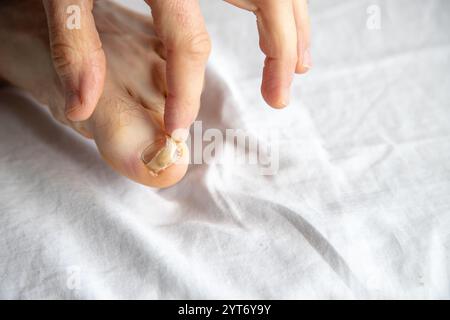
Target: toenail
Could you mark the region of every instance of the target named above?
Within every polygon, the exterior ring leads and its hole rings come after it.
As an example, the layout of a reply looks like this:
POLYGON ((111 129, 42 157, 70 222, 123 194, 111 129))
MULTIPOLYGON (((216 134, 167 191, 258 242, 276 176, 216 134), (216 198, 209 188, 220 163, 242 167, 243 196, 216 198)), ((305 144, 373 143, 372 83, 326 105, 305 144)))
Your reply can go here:
POLYGON ((165 138, 157 140, 145 149, 142 154, 141 158, 144 163, 149 170, 150 174, 156 176, 162 171, 166 169, 172 165, 180 159, 182 155, 182 149, 180 144, 170 137, 166 136, 165 138))

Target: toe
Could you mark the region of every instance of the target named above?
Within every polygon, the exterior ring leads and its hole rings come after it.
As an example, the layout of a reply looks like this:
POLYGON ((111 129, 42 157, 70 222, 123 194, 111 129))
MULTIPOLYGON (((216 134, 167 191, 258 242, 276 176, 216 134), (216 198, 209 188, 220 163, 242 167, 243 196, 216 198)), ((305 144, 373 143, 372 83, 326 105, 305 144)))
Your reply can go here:
POLYGON ((160 113, 149 110, 128 98, 114 98, 107 100, 103 99, 93 116, 94 124, 93 130, 95 141, 101 154, 108 164, 121 174, 137 182, 148 186, 162 188, 171 186, 181 180, 186 173, 189 156, 188 149, 184 143, 177 143, 172 151, 163 152, 167 141, 174 143, 172 139, 168 138, 162 128, 162 117, 160 113), (156 157, 158 161, 150 161, 156 157), (160 167, 155 169, 155 163, 160 167), (161 163, 162 159, 166 159, 164 163, 161 163), (167 156, 171 158, 167 162, 167 156))

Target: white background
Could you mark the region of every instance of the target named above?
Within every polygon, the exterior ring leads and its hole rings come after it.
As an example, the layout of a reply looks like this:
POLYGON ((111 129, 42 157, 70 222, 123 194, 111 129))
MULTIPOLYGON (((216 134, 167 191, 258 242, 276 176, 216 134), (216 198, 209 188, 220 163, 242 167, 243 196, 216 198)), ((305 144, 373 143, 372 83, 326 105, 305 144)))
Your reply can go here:
MULTIPOLYGON (((415 298, 450 298, 450 36, 450 1, 411 1, 312 0, 311 7, 314 68, 310 73, 295 80, 290 107, 284 110, 272 110, 264 105, 258 91, 263 57, 259 51, 254 15, 217 0, 203 0, 202 5, 214 46, 210 61, 200 117, 205 128, 243 128, 253 133, 262 128, 280 133, 280 168, 275 176, 260 176, 256 167, 223 165, 193 165, 183 182, 168 190, 154 190, 136 184, 116 174, 101 160, 93 144, 51 120, 47 113, 12 90, 0 92, 0 298, 415 298), (381 8, 381 29, 377 31, 367 29, 367 8, 374 3, 381 8)), ((143 1, 123 1, 147 12, 143 1)))

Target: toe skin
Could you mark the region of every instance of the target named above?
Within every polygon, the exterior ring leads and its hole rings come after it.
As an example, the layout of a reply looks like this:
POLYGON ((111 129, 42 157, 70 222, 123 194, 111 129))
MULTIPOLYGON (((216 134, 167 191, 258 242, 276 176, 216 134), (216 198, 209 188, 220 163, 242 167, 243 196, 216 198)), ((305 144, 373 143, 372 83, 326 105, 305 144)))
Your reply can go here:
POLYGON ((115 170, 138 183, 148 186, 158 188, 167 188, 177 183, 183 178, 187 171, 188 166, 189 152, 185 143, 183 146, 183 151, 179 160, 172 165, 158 173, 157 175, 151 172, 142 160, 141 154, 144 149, 140 146, 136 146, 134 150, 130 149, 130 144, 121 139, 120 141, 113 139, 110 144, 97 144, 100 152, 105 161, 115 170))
MULTIPOLYGON (((174 185, 182 179, 186 173, 188 165, 189 153, 187 146, 183 142, 180 146, 182 150, 180 158, 172 165, 155 175, 149 170, 142 159, 142 154, 146 148, 154 143, 154 142, 165 138, 165 134, 146 109, 140 107, 138 108, 130 108, 120 113, 120 118, 116 112, 108 113, 113 116, 107 119, 103 118, 94 128, 94 139, 101 154, 104 159, 110 166, 121 174, 137 182, 151 187, 164 188, 174 185)), ((98 114, 93 118, 99 119, 98 114)))

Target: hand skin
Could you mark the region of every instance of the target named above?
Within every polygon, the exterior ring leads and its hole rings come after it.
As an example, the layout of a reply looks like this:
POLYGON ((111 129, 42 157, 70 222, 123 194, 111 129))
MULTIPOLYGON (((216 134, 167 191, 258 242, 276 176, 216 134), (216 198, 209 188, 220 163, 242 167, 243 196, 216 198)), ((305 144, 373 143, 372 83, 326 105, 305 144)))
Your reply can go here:
MULTIPOLYGON (((81 135, 93 140, 102 158, 119 174, 147 186, 161 188, 168 187, 180 181, 186 173, 189 162, 189 151, 185 143, 179 142, 174 145, 167 137, 163 125, 164 108, 167 92, 165 77, 166 63, 160 51, 163 46, 154 31, 154 26, 147 16, 131 11, 108 0, 95 2, 93 13, 96 25, 107 61, 107 68, 103 93, 91 117, 87 120, 74 122, 67 119, 64 112, 64 89, 53 65, 46 14, 41 2, 34 0, 3 0, 0 9, 0 77, 13 86, 24 90, 43 107, 49 110, 54 119, 71 128, 81 135)), ((70 152, 70 144, 66 151, 70 152)))
MULTIPOLYGON (((164 121, 165 131, 177 140, 183 140, 183 129, 188 129, 195 119, 199 109, 206 65, 211 48, 211 43, 200 8, 198 0, 144 0, 150 6, 157 35, 163 43, 166 66, 168 92, 164 112, 164 121)), ((42 0, 47 16, 53 63, 65 91, 66 109, 65 114, 70 121, 82 121, 90 117, 94 110, 102 93, 105 79, 106 62, 105 57, 92 14, 93 2, 102 0, 42 0), (72 30, 66 29, 67 8, 72 5, 78 5, 81 9, 81 28, 72 30)), ((289 103, 290 87, 294 73, 305 73, 311 68, 310 39, 310 32, 307 0, 224 0, 232 5, 252 12, 256 15, 261 49, 266 56, 263 73, 261 92, 266 102, 271 106, 277 108, 285 107, 289 103)))
POLYGON ((225 1, 238 7, 252 12, 256 15, 260 41, 260 48, 266 56, 263 73, 263 77, 261 89, 262 94, 266 102, 271 106, 275 108, 281 108, 287 106, 289 102, 290 88, 294 72, 299 74, 306 73, 312 66, 312 62, 310 50, 310 29, 307 0, 225 0, 225 1))

